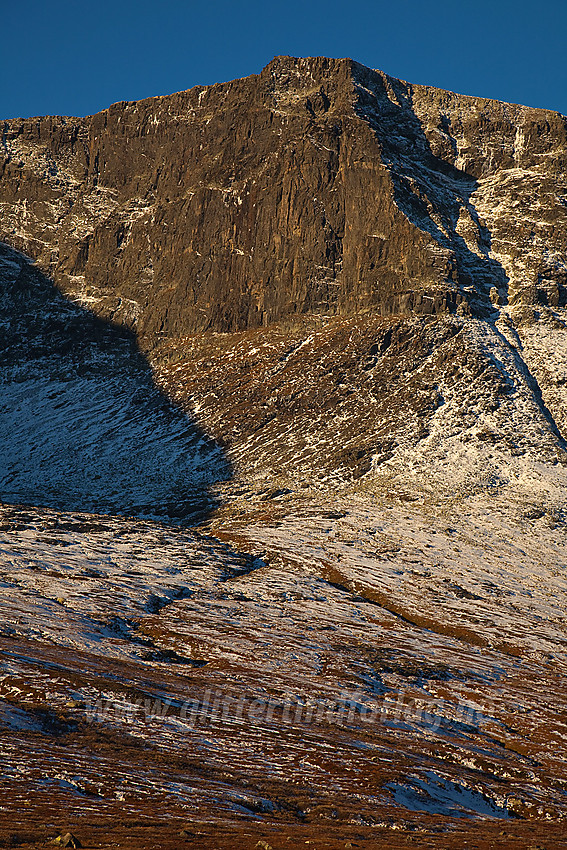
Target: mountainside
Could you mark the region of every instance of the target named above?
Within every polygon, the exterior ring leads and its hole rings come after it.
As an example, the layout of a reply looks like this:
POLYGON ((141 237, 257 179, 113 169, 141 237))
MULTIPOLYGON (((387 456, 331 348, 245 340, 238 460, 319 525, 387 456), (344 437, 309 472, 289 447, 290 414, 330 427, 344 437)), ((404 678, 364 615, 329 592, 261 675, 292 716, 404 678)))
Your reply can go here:
MULTIPOLYGON (((197 331, 242 331, 283 321, 329 333, 338 352, 354 342, 347 325, 328 323, 333 316, 357 320, 366 328, 349 364, 335 364, 318 387, 332 381, 335 400, 349 390, 343 378, 356 361, 382 400, 393 393, 373 366, 385 362, 388 381, 405 382, 404 394, 413 411, 410 443, 427 435, 435 411, 462 388, 466 393, 435 418, 458 406, 457 430, 466 430, 465 405, 472 406, 476 391, 484 398, 473 424, 487 411, 489 433, 507 432, 508 446, 516 449, 537 422, 533 449, 548 455, 567 427, 564 386, 567 364, 564 306, 567 298, 567 207, 566 118, 557 114, 410 85, 346 60, 279 58, 270 63, 259 76, 135 103, 120 103, 89 119, 47 118, 4 121, 0 194, 0 238, 33 259, 70 299, 104 319, 131 328, 156 367, 183 357, 182 338, 197 331), (440 348, 457 362, 416 380, 391 369, 396 347, 386 352, 392 322, 376 325, 377 316, 448 316, 428 330, 427 356, 440 348), (512 405, 530 409, 515 423, 506 398, 518 391, 512 405), (473 376, 473 386, 461 384, 465 375, 473 376)), ((381 457, 409 418, 391 404, 386 418, 371 400, 380 425, 354 426, 366 435, 356 452, 365 452, 364 470, 373 456, 381 457)), ((396 318, 405 349, 419 372, 425 352, 414 322, 396 318)), ((272 412, 269 398, 253 397, 255 430, 272 412)), ((224 401, 213 418, 230 419, 224 401)))
POLYGON ((203 329, 232 332, 305 313, 350 315, 370 309, 378 314, 455 312, 485 316, 492 302, 565 305, 567 220, 566 121, 561 115, 406 84, 347 60, 279 58, 274 59, 258 76, 134 103, 119 103, 88 119, 52 118, 7 121, 2 125, 0 237, 39 262, 64 290, 73 293, 100 314, 139 328, 139 334, 180 334, 203 329))
POLYGON ((554 113, 409 84, 345 59, 277 57, 257 76, 133 103, 120 103, 88 118, 45 117, 0 122, 0 643, 0 739, 8 788, 0 821, 0 842, 33 847, 66 825, 97 846, 178 846, 182 825, 188 846, 237 848, 298 846, 441 847, 522 846, 528 838, 563 848, 567 780, 565 747, 567 450, 567 118, 554 113))

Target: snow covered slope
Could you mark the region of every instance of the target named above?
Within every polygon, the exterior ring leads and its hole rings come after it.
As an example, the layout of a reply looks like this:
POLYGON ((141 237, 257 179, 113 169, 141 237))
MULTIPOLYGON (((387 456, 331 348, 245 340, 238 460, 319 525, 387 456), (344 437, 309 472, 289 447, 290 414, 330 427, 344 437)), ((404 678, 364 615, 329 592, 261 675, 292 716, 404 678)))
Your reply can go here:
POLYGON ((0 498, 6 502, 40 504, 74 509, 180 517, 205 511, 212 503, 207 494, 208 485, 230 473, 222 452, 194 423, 154 387, 150 371, 130 334, 96 319, 83 308, 65 299, 41 273, 24 257, 0 245, 0 331, 2 335, 0 389, 0 498))

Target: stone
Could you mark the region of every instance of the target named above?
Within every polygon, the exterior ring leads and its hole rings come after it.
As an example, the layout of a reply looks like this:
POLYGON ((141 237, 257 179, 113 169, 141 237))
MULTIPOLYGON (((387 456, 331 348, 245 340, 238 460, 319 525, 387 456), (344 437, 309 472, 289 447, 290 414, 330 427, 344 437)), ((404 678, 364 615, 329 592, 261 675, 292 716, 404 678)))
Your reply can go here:
MULTIPOLYGON (((100 351, 121 346, 152 361, 152 377, 181 410, 197 410, 211 437, 229 454, 247 444, 247 464, 263 464, 273 493, 297 489, 297 477, 338 475, 354 481, 380 475, 415 447, 420 451, 450 411, 464 443, 478 440, 470 431, 475 415, 492 420, 491 433, 506 433, 506 444, 517 457, 534 448, 540 457, 565 462, 558 435, 567 433, 567 403, 554 378, 562 369, 562 319, 553 309, 567 298, 567 134, 565 118, 557 113, 469 97, 406 83, 348 60, 277 58, 257 76, 135 103, 119 103, 90 118, 39 118, 4 122, 0 164, 0 238, 35 260, 35 266, 1 243, 0 258, 20 273, 10 280, 2 306, 3 362, 9 366, 37 351, 72 348, 82 358, 92 340, 100 351), (478 319, 508 366, 500 371, 477 337, 478 319), (535 416, 544 423, 544 431, 508 428, 535 416), (72 299, 75 314, 60 322, 72 299), (514 405, 528 406, 519 418, 514 405)), ((169 496, 160 507, 169 517, 186 516, 188 506, 169 496)))
POLYGON ((492 309, 487 289, 512 290, 521 283, 512 279, 517 257, 527 261, 528 290, 517 299, 531 304, 540 278, 549 282, 550 301, 558 301, 566 283, 562 268, 547 258, 567 247, 567 209, 556 201, 566 185, 566 121, 556 113, 458 96, 429 87, 410 85, 346 59, 277 57, 257 76, 131 103, 123 102, 89 118, 14 119, 3 123, 3 147, 0 158, 0 239, 30 256, 64 290, 104 318, 134 329, 147 348, 161 336, 180 336, 202 330, 238 331, 304 315, 407 314, 484 314, 492 309), (540 226, 546 230, 545 250, 531 239, 531 194, 538 189, 540 226), (490 247, 510 257, 508 271, 487 253, 490 247), (514 147, 518 126, 522 127, 523 148, 514 147), (498 213, 490 192, 498 195, 498 213))
POLYGON ((82 845, 79 839, 71 833, 69 832, 60 835, 51 841, 50 844, 55 845, 60 847, 77 848, 81 848, 82 845))

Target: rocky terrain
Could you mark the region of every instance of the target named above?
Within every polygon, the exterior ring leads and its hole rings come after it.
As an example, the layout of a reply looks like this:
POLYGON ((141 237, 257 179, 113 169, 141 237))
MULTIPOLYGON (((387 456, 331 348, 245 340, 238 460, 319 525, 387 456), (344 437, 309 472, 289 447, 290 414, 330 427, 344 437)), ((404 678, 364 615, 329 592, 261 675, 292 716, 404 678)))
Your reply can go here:
POLYGON ((61 286, 97 313, 137 328, 138 335, 180 335, 197 330, 235 331, 264 325, 299 314, 344 315, 369 311, 381 315, 459 313, 485 316, 493 300, 557 306, 565 303, 566 120, 558 114, 456 95, 395 80, 347 60, 279 58, 270 63, 259 76, 133 103, 119 103, 93 117, 14 120, 3 122, 0 166, 2 175, 0 236, 32 258, 61 286))
POLYGON ((158 847, 541 847, 566 847, 567 753, 565 746, 567 455, 567 119, 554 113, 411 85, 347 60, 276 58, 258 76, 135 103, 120 103, 91 118, 40 118, 3 121, 0 154, 0 739, 4 793, 0 806, 0 846, 38 846, 70 830, 85 846, 158 847))

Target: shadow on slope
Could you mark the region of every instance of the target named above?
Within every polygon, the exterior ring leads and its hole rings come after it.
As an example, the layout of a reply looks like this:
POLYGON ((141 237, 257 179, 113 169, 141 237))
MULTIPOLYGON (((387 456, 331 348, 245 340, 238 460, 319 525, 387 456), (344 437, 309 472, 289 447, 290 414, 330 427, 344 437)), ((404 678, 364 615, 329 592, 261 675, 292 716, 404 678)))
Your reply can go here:
MULTIPOLYGON (((491 290, 496 289, 498 304, 508 304, 509 279, 502 264, 491 255, 492 234, 479 216, 473 202, 473 196, 479 184, 473 175, 459 169, 433 152, 422 123, 414 109, 412 86, 356 63, 354 77, 357 88, 356 111, 371 127, 379 143, 383 162, 391 174, 396 202, 399 208, 416 227, 432 236, 441 248, 451 252, 455 260, 458 284, 466 294, 474 315, 487 321, 505 350, 509 351, 520 374, 524 377, 536 403, 562 448, 566 448, 566 442, 544 400, 541 388, 519 351, 510 345, 495 323, 498 313, 491 301, 491 290)), ((484 351, 513 385, 514 377, 504 363, 498 360, 494 352, 484 351)), ((446 142, 456 150, 456 141, 451 137, 448 120, 442 117, 441 121, 446 142)))
POLYGON ((126 329, 110 325, 64 297, 26 257, 0 243, 0 498, 3 502, 32 504, 60 509, 151 516, 166 520, 196 520, 216 505, 208 489, 213 482, 227 479, 231 469, 220 447, 163 395, 153 382, 150 367, 138 349, 134 335, 126 329))
MULTIPOLYGON (((370 125, 380 144, 383 162, 391 174, 397 206, 415 226, 431 235, 441 247, 452 252, 456 261, 458 282, 467 292, 474 311, 485 317, 492 309, 488 295, 491 288, 496 287, 503 301, 507 299, 509 281, 503 266, 490 255, 491 233, 479 217, 471 198, 478 186, 475 177, 454 167, 451 163, 434 154, 421 122, 414 110, 411 85, 356 64, 354 78, 357 88, 356 112, 370 125)), ((447 143, 454 142, 444 126, 447 143)))

